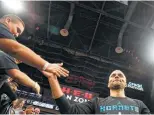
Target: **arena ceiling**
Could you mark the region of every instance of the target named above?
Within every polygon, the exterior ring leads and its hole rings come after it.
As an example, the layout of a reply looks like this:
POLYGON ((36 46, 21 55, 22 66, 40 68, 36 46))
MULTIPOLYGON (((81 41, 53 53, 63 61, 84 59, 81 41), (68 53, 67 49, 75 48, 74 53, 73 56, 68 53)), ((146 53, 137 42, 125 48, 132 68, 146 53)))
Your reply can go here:
MULTIPOLYGON (((154 24, 153 26, 154 18, 154 1, 136 1, 132 2, 130 1, 126 4, 115 1, 73 1, 25 1, 26 10, 22 13, 17 15, 23 18, 26 24, 26 28, 24 34, 19 38, 19 42, 21 42, 31 48, 41 56, 51 62, 64 62, 64 66, 70 70, 70 76, 76 80, 78 79, 73 77, 78 77, 79 83, 68 83, 66 79, 61 78, 60 80, 61 84, 64 84, 77 87, 83 89, 89 90, 100 94, 100 96, 104 97, 108 95, 107 83, 110 72, 115 69, 120 69, 124 71, 128 78, 128 81, 133 81, 144 85, 146 92, 140 92, 140 90, 137 94, 135 90, 128 89, 127 91, 129 96, 147 101, 149 99, 149 95, 147 96, 143 94, 147 92, 150 94, 152 85, 153 75, 153 62, 149 60, 151 59, 149 50, 153 50, 154 42, 154 24), (124 49, 123 53, 119 54, 115 52, 115 48, 117 47, 118 41, 121 42, 122 48, 124 49), (69 35, 65 37, 60 34, 60 30, 64 28, 67 27, 69 31, 69 35), (80 79, 82 75, 88 82, 95 84, 91 85, 83 85, 80 79)), ((31 76, 36 80, 44 87, 49 87, 48 83, 46 78, 39 73, 38 71, 23 64, 20 64, 21 69, 31 76)), ((12 12, 10 11, 3 11, 2 9, 3 13, 1 15, 12 12)))

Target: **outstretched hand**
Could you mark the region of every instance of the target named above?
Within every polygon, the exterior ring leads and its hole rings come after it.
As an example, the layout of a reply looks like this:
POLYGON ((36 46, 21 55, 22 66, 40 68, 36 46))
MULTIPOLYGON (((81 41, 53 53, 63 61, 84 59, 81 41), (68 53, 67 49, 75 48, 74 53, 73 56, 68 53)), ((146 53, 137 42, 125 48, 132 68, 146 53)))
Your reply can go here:
POLYGON ((48 78, 57 78, 57 76, 55 74, 44 71, 42 71, 43 75, 47 77, 48 78))
POLYGON ((49 64, 49 65, 44 72, 48 72, 47 73, 43 73, 46 77, 51 76, 48 74, 54 74, 59 77, 62 76, 67 77, 69 75, 69 71, 61 66, 63 66, 63 63, 55 63, 53 64, 49 64))

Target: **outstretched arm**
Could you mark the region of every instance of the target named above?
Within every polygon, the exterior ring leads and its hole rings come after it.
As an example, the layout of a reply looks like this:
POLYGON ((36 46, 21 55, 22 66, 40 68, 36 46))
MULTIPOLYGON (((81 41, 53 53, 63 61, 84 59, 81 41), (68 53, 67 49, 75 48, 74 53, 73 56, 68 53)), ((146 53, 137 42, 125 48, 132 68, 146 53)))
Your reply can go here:
POLYGON ((0 49, 18 59, 22 61, 27 64, 37 68, 41 70, 47 61, 46 61, 36 54, 30 49, 27 47, 14 40, 5 38, 1 38, 0 41, 0 49))
POLYGON ((34 67, 40 70, 44 70, 48 72, 56 74, 58 76, 67 76, 69 72, 65 69, 61 66, 63 65, 55 64, 48 64, 48 62, 47 61, 43 59, 38 55, 30 49, 27 47, 14 40, 6 38, 1 38, 0 41, 0 49, 5 52, 20 60, 25 63, 34 67))

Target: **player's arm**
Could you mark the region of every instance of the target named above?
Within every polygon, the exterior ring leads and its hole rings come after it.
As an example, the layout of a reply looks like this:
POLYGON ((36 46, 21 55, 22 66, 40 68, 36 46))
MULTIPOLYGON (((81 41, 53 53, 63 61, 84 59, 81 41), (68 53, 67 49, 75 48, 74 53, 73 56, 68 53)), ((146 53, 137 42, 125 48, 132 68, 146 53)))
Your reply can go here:
POLYGON ((63 92, 62 91, 62 90, 56 76, 52 74, 53 75, 46 73, 48 72, 43 72, 44 75, 45 73, 47 77, 48 75, 48 80, 51 88, 52 96, 55 100, 59 108, 61 113, 64 114, 90 114, 94 113, 94 103, 93 101, 85 102, 87 103, 77 104, 70 104, 68 100, 66 98, 63 92))

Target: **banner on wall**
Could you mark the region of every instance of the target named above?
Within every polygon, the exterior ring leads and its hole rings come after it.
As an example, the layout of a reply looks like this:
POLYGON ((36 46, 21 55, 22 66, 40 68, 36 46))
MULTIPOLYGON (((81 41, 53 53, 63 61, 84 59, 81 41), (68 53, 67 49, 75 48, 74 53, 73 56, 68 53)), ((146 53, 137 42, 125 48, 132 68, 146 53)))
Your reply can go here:
POLYGON ((83 90, 76 88, 63 85, 61 85, 62 90, 68 100, 72 103, 81 103, 86 102, 92 99, 92 98, 100 96, 99 95, 99 94, 92 92, 84 90, 83 90))
POLYGON ((141 91, 144 91, 143 86, 143 85, 138 83, 128 82, 127 87, 133 89, 141 91))
MULTIPOLYGON (((24 91, 18 90, 17 93, 20 97, 25 98, 26 98, 26 104, 29 104, 45 108, 50 109, 56 110, 58 111, 59 109, 57 105, 55 103, 51 97, 50 89, 46 89, 46 90, 43 95, 44 96, 38 96, 37 94, 31 93, 24 91), (47 102, 49 103, 44 103, 47 102)), ((64 93, 66 97, 70 102, 71 103, 81 103, 86 102, 94 98, 95 97, 96 97, 100 96, 96 93, 84 90, 77 88, 67 86, 63 85, 61 85, 62 90, 64 93)))

